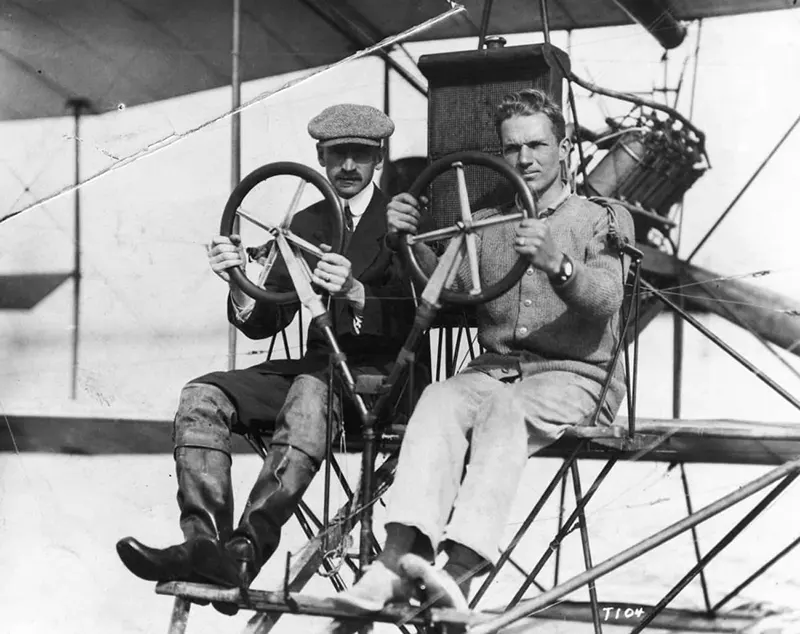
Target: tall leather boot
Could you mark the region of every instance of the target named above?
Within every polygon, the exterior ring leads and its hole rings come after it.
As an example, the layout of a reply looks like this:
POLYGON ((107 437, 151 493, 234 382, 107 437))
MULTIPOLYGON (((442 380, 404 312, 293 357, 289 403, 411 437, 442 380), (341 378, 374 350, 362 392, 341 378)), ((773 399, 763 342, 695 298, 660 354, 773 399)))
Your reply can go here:
POLYGON ((287 445, 271 445, 261 470, 252 490, 238 526, 226 547, 231 556, 236 560, 239 571, 240 584, 247 587, 279 545, 282 527, 291 517, 308 487, 319 469, 319 464, 303 451, 287 445), (246 547, 248 540, 253 548, 246 547))
POLYGON ((229 538, 232 529, 233 495, 230 475, 231 457, 220 450, 192 447, 178 447, 175 452, 178 493, 177 498, 180 511, 180 523, 185 539, 183 543, 162 549, 148 547, 131 536, 117 542, 117 552, 128 569, 141 578, 153 581, 194 581, 237 586, 236 569, 219 544, 229 538))
MULTIPOLYGON (((229 563, 235 566, 239 588, 248 588, 266 562, 278 547, 283 525, 290 519, 303 495, 319 469, 319 465, 304 452, 288 445, 271 445, 249 498, 237 528, 224 547, 229 563)), ((211 602, 217 611, 230 616, 238 612, 239 607, 232 603, 211 602)))

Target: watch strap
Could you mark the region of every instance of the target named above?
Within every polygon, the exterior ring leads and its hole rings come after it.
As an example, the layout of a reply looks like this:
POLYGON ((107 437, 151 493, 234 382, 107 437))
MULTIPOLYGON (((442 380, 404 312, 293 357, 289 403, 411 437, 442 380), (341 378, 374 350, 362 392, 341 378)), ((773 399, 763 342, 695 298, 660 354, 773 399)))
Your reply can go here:
POLYGON ((574 269, 572 261, 567 254, 563 254, 560 268, 558 274, 550 278, 551 283, 555 286, 561 286, 567 283, 572 276, 574 269))

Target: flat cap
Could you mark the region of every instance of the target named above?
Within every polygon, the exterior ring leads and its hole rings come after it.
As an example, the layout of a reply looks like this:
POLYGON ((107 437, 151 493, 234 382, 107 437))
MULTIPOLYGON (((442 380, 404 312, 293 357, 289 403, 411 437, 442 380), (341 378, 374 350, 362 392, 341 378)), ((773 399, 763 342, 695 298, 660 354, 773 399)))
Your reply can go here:
POLYGON ((338 104, 327 108, 309 122, 308 131, 311 137, 318 140, 318 144, 323 147, 339 144, 352 143, 374 146, 380 146, 383 139, 387 138, 394 132, 395 126, 391 119, 381 111, 370 106, 356 104, 338 104))

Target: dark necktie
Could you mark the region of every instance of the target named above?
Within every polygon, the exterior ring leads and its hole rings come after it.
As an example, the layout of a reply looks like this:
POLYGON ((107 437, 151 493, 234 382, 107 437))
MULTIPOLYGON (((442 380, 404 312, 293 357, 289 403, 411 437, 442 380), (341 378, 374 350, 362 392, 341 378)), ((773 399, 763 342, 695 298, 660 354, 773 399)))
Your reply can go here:
POLYGON ((345 225, 346 228, 349 233, 353 233, 354 229, 353 215, 349 205, 349 203, 345 203, 344 209, 345 225))
POLYGON ((344 236, 343 245, 345 252, 348 247, 354 230, 353 215, 349 205, 349 203, 345 203, 344 210, 345 229, 344 236))

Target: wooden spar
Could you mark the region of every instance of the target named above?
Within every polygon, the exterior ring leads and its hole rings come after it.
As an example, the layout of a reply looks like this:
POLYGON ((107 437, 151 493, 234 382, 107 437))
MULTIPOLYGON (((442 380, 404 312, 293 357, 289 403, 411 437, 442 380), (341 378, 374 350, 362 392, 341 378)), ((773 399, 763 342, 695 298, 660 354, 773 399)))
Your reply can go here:
POLYGON ((800 356, 800 302, 773 291, 762 288, 742 280, 720 275, 688 263, 666 253, 661 252, 650 246, 637 244, 644 254, 643 269, 645 276, 656 276, 669 279, 668 284, 680 285, 688 308, 699 308, 713 313, 750 330, 764 339, 782 348, 800 356))
POLYGON ((430 623, 442 623, 466 625, 475 624, 486 621, 499 613, 458 612, 452 609, 433 608, 426 610, 407 604, 389 604, 381 612, 365 613, 347 608, 329 598, 306 595, 270 591, 229 589, 209 585, 184 582, 167 582, 156 585, 156 594, 171 595, 193 600, 233 603, 244 609, 248 609, 263 613, 285 613, 315 616, 325 616, 340 619, 349 619, 365 622, 376 622, 423 625, 430 623))
MULTIPOLYGON (((580 457, 607 459, 613 451, 620 452, 620 458, 651 461, 720 462, 731 464, 778 464, 800 454, 800 423, 794 422, 764 424, 756 421, 732 420, 684 420, 636 418, 637 436, 632 440, 624 436, 627 419, 618 416, 612 430, 602 436, 598 433, 602 428, 586 431, 583 436, 591 441, 580 457)), ((77 409, 69 414, 7 413, 7 420, 17 444, 16 448, 10 441, 12 434, 0 436, 0 452, 51 452, 87 455, 171 453, 173 447, 171 439, 172 423, 167 417, 160 420, 106 415, 87 410, 81 411, 77 409)), ((542 451, 541 456, 563 457, 580 438, 575 434, 564 438, 542 451)), ((383 449, 388 452, 400 445, 403 429, 391 427, 394 437, 386 437, 383 449)), ((357 433, 347 436, 346 443, 349 452, 360 452, 363 441, 357 433)), ((251 453, 252 449, 241 437, 235 436, 233 453, 251 453)))
POLYGON ((704 269, 690 265, 683 265, 679 281, 685 288, 684 296, 690 304, 701 307, 760 335, 765 339, 795 354, 800 356, 800 303, 773 291, 758 287, 738 279, 724 278, 704 269))
MULTIPOLYGON (((283 593, 253 590, 248 590, 243 596, 238 589, 226 589, 200 584, 172 582, 160 584, 155 588, 158 594, 194 599, 220 601, 237 604, 240 608, 254 610, 259 614, 289 614, 325 616, 368 622, 402 623, 421 625, 432 623, 475 625, 502 613, 498 609, 484 612, 461 613, 453 610, 432 609, 425 613, 412 605, 392 604, 380 612, 366 615, 353 612, 336 605, 328 598, 291 593, 288 601, 283 593)), ((653 620, 653 624, 660 629, 703 632, 728 633, 739 632, 756 622, 757 617, 746 613, 731 615, 721 614, 710 617, 698 611, 667 608, 653 620)), ((508 634, 530 631, 536 619, 579 621, 590 622, 590 605, 567 601, 546 608, 508 628, 508 634)), ((600 610, 607 625, 633 625, 651 610, 653 606, 601 601, 600 610)))

